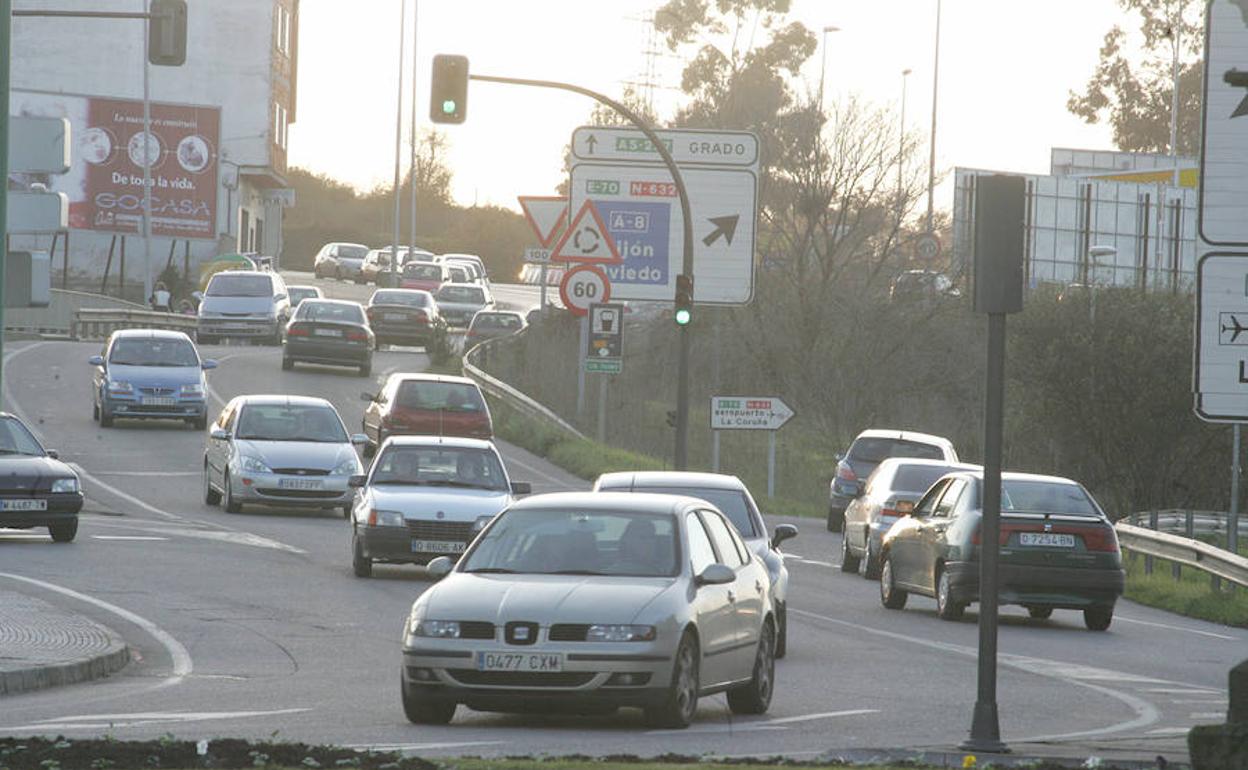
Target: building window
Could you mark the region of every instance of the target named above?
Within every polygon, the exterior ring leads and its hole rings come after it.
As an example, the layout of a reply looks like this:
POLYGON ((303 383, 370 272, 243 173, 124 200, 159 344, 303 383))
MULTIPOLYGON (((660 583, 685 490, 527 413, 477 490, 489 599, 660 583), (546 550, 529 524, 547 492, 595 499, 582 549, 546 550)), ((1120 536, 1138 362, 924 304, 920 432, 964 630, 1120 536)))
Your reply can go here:
POLYGON ((283 150, 287 149, 288 129, 288 111, 281 103, 274 102, 274 112, 273 143, 283 150))
POLYGON ((292 21, 290 12, 286 7, 279 4, 277 7, 277 16, 275 26, 276 46, 279 51, 288 57, 290 56, 291 22, 292 21))

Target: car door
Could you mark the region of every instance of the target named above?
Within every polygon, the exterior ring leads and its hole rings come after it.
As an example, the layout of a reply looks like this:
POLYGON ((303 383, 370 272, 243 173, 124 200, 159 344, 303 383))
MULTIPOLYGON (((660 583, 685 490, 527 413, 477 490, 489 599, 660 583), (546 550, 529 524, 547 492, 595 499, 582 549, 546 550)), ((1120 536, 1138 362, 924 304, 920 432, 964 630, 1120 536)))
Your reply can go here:
POLYGON ((733 527, 717 510, 703 510, 701 514, 716 551, 718 562, 732 568, 736 576, 733 583, 729 584, 728 600, 733 610, 732 649, 725 654, 728 679, 739 679, 750 674, 764 609, 765 582, 752 567, 752 559, 739 548, 732 532, 733 527))
POLYGON ((735 643, 736 623, 735 608, 729 598, 735 585, 696 585, 696 579, 705 569, 718 561, 711 538, 697 513, 690 510, 685 516, 685 527, 691 573, 695 582, 691 607, 701 642, 700 682, 702 687, 712 686, 726 681, 733 666, 729 658, 735 643))
POLYGON ((207 467, 207 474, 210 481, 219 488, 223 487, 224 472, 229 459, 230 440, 212 438, 211 432, 216 429, 224 430, 228 433, 232 433, 232 428, 237 407, 237 401, 232 401, 227 404, 211 427, 205 453, 205 460, 207 467))
POLYGON ((108 357, 110 353, 112 340, 111 339, 106 342, 102 353, 103 363, 93 369, 92 385, 93 389, 93 400, 98 405, 102 405, 104 400, 104 394, 107 383, 108 375, 107 371, 108 357))
POLYGON ((890 537, 888 547, 894 579, 897 583, 912 586, 916 585, 922 559, 921 550, 922 528, 933 513, 936 505, 949 483, 950 479, 941 479, 933 485, 919 502, 910 516, 900 519, 889 532, 890 537))
POLYGON ((955 477, 949 483, 934 508, 931 516, 925 518, 919 529, 919 545, 917 551, 918 558, 913 581, 925 591, 935 595, 935 569, 937 562, 943 558, 945 551, 945 533, 953 522, 953 512, 968 485, 965 479, 955 477))

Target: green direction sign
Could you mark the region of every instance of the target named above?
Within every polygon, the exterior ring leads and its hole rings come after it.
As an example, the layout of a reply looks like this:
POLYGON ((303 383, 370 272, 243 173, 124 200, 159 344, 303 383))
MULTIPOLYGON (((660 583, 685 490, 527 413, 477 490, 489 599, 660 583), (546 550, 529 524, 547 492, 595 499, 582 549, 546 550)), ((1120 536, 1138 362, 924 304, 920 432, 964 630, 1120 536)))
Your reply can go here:
POLYGON ((619 374, 622 370, 622 359, 599 359, 587 358, 584 363, 586 373, 609 374, 619 374))

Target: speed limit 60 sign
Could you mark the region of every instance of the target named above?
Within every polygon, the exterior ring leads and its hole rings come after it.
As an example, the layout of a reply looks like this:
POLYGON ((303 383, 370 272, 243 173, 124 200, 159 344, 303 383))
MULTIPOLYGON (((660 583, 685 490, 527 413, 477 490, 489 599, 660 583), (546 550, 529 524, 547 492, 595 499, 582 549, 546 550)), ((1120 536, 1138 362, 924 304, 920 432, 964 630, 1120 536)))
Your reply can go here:
POLYGON ((560 296, 565 307, 575 315, 586 316, 591 305, 605 303, 610 300, 610 282, 604 271, 596 266, 583 265, 566 272, 560 286, 560 296))

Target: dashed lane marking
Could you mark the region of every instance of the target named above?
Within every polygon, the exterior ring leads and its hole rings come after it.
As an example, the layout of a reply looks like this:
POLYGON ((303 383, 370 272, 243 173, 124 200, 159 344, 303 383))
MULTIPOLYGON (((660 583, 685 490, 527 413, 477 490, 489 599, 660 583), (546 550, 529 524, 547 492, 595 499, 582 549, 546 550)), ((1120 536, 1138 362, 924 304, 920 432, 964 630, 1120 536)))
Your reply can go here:
POLYGON ((786 730, 786 725, 803 722, 880 713, 878 709, 853 709, 754 721, 746 721, 734 720, 728 723, 694 726, 681 730, 658 730, 646 731, 647 735, 724 733, 731 732, 771 730, 786 730))
POLYGON ((257 711, 186 712, 151 712, 96 714, 55 718, 21 726, 0 728, 0 732, 42 731, 52 729, 59 731, 113 729, 147 726, 157 724, 181 724, 190 722, 227 720, 291 714, 309 712, 312 708, 288 708, 284 709, 257 711))
POLYGON ((159 536, 133 536, 111 535, 91 535, 92 539, 108 541, 167 541, 171 538, 159 536))
POLYGON ((1145 621, 1116 615, 1114 619, 1120 622, 1147 626, 1183 632, 1207 637, 1233 641, 1241 641, 1242 638, 1193 628, 1184 626, 1179 626, 1149 621, 1145 621))

